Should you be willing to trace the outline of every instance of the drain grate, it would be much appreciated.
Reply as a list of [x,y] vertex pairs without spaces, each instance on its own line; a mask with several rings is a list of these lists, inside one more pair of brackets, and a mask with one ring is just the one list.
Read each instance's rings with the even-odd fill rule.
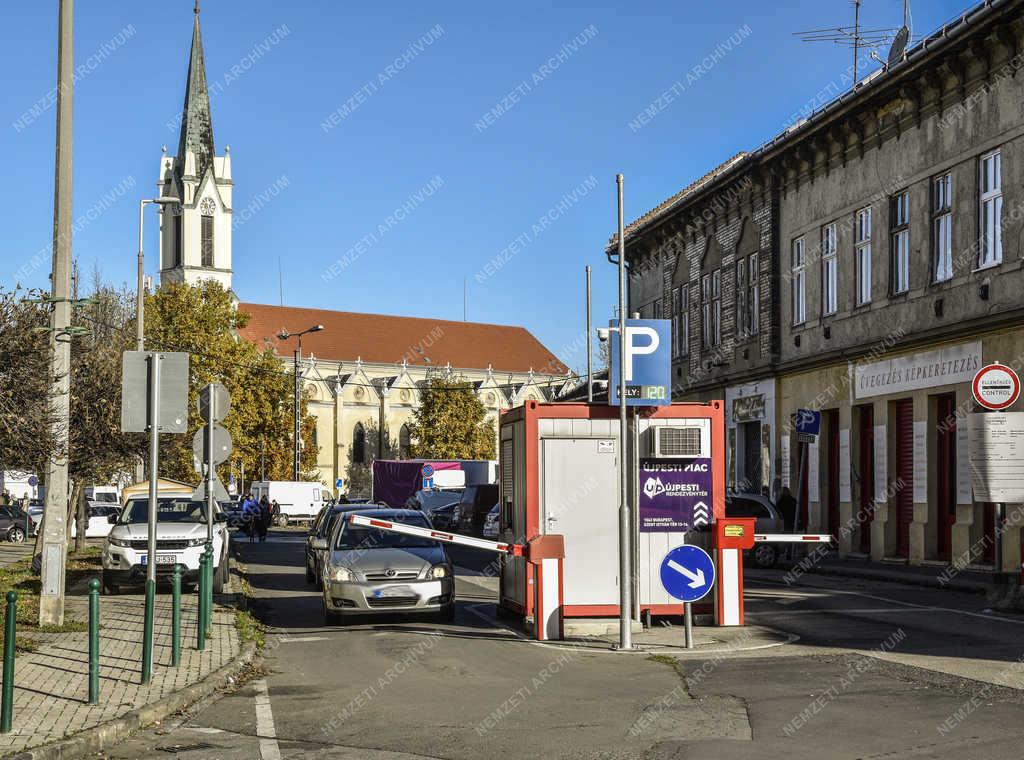
[[211,749],[218,748],[218,745],[202,742],[197,743],[169,745],[156,747],[158,751],[174,754],[204,749]]

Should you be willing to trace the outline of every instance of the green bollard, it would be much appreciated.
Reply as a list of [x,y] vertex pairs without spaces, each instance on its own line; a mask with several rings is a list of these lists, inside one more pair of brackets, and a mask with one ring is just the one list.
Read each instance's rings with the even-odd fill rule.
[[213,592],[214,564],[214,551],[212,543],[208,542],[206,550],[208,556],[207,565],[206,606],[206,615],[205,619],[207,634],[207,638],[212,635]]
[[172,666],[177,667],[180,663],[180,640],[181,618],[181,565],[175,564],[173,569],[172,578]]
[[143,653],[142,674],[142,683],[147,684],[151,681],[153,658],[153,639],[155,608],[155,582],[147,580],[145,588],[145,607]]
[[204,551],[200,559],[198,597],[197,622],[197,638],[196,648],[201,651],[205,650],[206,629],[204,617],[205,611],[206,555]]
[[17,592],[12,590],[7,593],[7,602],[5,623],[3,671],[2,678],[2,698],[0,698],[0,733],[9,733],[12,729],[12,717],[14,694],[14,679],[17,600]]
[[94,578],[90,581],[89,604],[89,694],[88,700],[89,704],[98,704],[100,691],[99,684],[100,657],[99,648],[100,581]]

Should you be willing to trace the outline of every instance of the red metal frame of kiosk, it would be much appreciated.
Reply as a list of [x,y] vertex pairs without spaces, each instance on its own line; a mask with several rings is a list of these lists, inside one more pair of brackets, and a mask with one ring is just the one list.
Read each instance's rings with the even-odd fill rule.
[[[523,420],[525,424],[526,537],[540,535],[539,513],[540,503],[539,461],[540,453],[539,420],[544,419],[605,419],[619,421],[619,407],[598,403],[544,403],[530,401],[501,414],[500,426]],[[712,508],[713,522],[724,518],[726,492],[724,402],[719,400],[702,403],[674,403],[668,406],[636,407],[642,419],[711,419],[711,458],[714,465],[712,476]],[[562,612],[563,617],[613,617],[619,614],[619,604],[599,605],[564,605]],[[525,594],[525,608],[515,600],[507,597],[499,589],[499,607],[527,616],[533,615],[533,593]],[[641,611],[649,611],[653,615],[682,615],[682,602],[670,604],[641,604]],[[714,609],[713,594],[693,605],[694,614],[712,614]],[[526,564],[527,589],[535,584],[534,566]],[[709,542],[706,549],[713,548]]]

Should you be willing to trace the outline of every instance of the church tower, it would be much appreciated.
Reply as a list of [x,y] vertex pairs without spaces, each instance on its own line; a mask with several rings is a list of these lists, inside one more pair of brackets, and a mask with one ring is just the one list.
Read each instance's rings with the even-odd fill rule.
[[232,285],[232,189],[230,149],[226,147],[224,156],[215,155],[213,130],[200,27],[199,3],[195,0],[194,23],[177,155],[168,157],[165,147],[161,159],[159,195],[181,198],[181,205],[161,206],[160,269],[161,282],[184,282],[193,284],[206,279],[214,279],[230,290]]

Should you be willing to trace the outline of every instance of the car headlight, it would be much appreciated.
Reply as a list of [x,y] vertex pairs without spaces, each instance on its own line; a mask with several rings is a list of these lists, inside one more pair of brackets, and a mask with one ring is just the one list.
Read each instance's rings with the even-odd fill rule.
[[435,565],[428,570],[426,577],[428,579],[439,579],[447,577],[450,573],[449,569],[446,565],[440,564],[442,565]]
[[110,537],[109,542],[111,545],[123,548],[130,548],[131,544],[130,540],[112,537]]
[[341,582],[354,580],[353,572],[348,569],[343,567],[338,567],[334,568],[331,568],[328,574],[329,578],[334,581]]

